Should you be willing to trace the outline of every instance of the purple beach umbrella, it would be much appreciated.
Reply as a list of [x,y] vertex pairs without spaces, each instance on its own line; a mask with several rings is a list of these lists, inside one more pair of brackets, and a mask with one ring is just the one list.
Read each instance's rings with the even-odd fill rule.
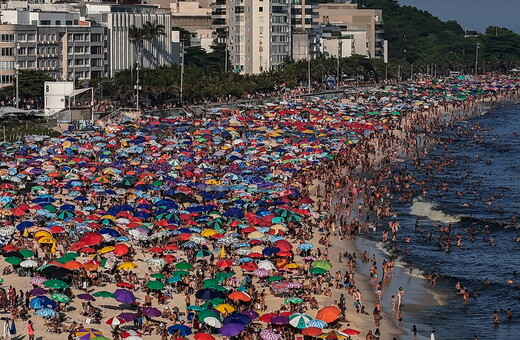
[[272,324],[277,325],[285,325],[289,323],[289,318],[285,316],[281,315],[276,315],[272,317],[271,318],[269,322]]
[[28,292],[33,296],[37,296],[47,294],[48,292],[47,290],[39,287],[37,288],[32,289]]
[[92,295],[88,294],[79,294],[76,296],[80,299],[88,301],[96,301],[96,300]]
[[240,313],[247,316],[251,319],[256,319],[259,315],[256,311],[252,310],[245,310]]
[[131,313],[121,313],[117,316],[119,317],[127,322],[130,322],[136,319],[136,318],[135,314]]
[[144,307],[142,310],[144,315],[151,317],[157,317],[161,316],[162,313],[157,308],[149,307]]
[[226,325],[225,325],[219,330],[219,334],[230,337],[232,336],[236,336],[243,332],[245,328],[244,325],[236,323],[231,323]]
[[131,291],[124,289],[117,289],[114,293],[115,299],[119,302],[126,304],[132,304],[136,299],[134,295]]

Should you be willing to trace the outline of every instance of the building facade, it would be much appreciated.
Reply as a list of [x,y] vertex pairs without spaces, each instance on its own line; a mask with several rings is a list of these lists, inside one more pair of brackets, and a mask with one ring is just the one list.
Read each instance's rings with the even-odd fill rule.
[[171,14],[169,10],[159,10],[157,6],[135,5],[114,5],[98,3],[76,4],[32,4],[22,3],[23,7],[14,8],[12,3],[2,9],[2,24],[0,24],[0,86],[13,84],[17,70],[40,70],[57,80],[87,81],[94,78],[112,77],[119,71],[135,66],[137,62],[137,50],[128,33],[131,26],[141,27],[148,21],[163,25],[165,34],[143,43],[140,59],[140,67],[153,67],[169,65],[177,60],[174,55],[173,38],[171,22]]

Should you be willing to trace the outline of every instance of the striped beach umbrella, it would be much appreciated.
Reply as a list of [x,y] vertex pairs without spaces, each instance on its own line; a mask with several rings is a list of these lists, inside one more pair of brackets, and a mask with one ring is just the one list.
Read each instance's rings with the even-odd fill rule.
[[57,312],[55,310],[48,308],[44,308],[36,311],[35,314],[36,314],[43,317],[50,317],[54,316]]
[[104,336],[102,332],[96,329],[92,328],[83,328],[76,331],[76,336],[77,336],[79,340],[89,340],[97,337],[101,337]]
[[290,316],[289,317],[289,324],[299,329],[303,329],[307,327],[308,322],[312,320],[312,319],[313,318],[308,315],[301,313],[296,313]]
[[40,276],[34,276],[36,277],[31,277],[29,280],[30,284],[34,285],[39,286],[43,285],[44,282],[48,280],[44,277]]
[[260,332],[260,338],[263,340],[279,340],[281,337],[282,336],[274,331],[275,330],[269,329],[265,329]]

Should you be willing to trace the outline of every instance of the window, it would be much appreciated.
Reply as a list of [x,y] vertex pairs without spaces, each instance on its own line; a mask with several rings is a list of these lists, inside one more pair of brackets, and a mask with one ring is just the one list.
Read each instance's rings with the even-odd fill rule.
[[26,41],[26,34],[18,34],[18,41]]
[[264,17],[263,16],[259,16],[259,22],[264,22]]
[[35,55],[36,51],[36,48],[34,47],[28,47],[27,50],[27,55]]
[[2,75],[0,78],[0,83],[5,84],[11,84],[13,81],[13,76],[11,75]]
[[27,61],[27,67],[30,68],[34,68],[35,66],[35,61]]
[[263,7],[259,7],[259,12],[263,12]]
[[70,26],[74,23],[73,22],[72,20],[66,20],[66,25]]
[[0,51],[0,55],[3,56],[13,56],[14,54],[14,48],[1,48]]
[[56,20],[55,23],[55,25],[61,25],[61,21],[60,20]]
[[27,41],[28,41],[32,42],[36,40],[36,35],[34,34],[27,34]]
[[14,69],[14,61],[0,61],[0,70],[10,70]]
[[0,42],[14,42],[14,34],[1,34],[0,37]]
[[51,21],[49,20],[40,20],[40,25],[51,25]]

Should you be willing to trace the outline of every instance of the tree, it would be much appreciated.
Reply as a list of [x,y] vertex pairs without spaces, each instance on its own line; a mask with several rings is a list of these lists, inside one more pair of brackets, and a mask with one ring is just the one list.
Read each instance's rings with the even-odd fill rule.
[[[20,70],[19,75],[19,95],[21,100],[35,99],[39,100],[43,99],[44,93],[44,81],[51,81],[55,80],[43,71],[25,70]],[[14,85],[3,87],[0,92],[0,99],[5,100],[9,98],[14,98]]]

